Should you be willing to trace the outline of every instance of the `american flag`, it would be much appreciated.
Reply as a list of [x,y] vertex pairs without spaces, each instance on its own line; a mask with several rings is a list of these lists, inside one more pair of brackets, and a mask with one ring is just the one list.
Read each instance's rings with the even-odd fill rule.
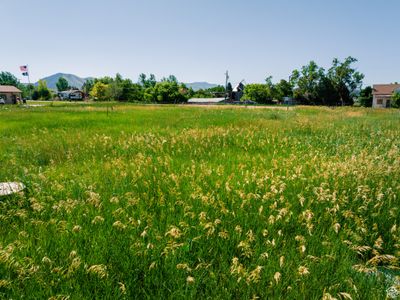
[[28,66],[26,65],[22,66],[20,66],[20,71],[23,72],[28,72]]

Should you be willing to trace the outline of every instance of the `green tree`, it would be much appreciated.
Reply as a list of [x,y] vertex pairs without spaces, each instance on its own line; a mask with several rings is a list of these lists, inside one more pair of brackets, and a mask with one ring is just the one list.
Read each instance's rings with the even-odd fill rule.
[[44,100],[50,100],[52,96],[50,90],[48,89],[46,81],[40,80],[39,80],[38,84],[38,88],[37,88],[39,95],[39,99]]
[[156,92],[155,94],[155,89],[152,87],[148,87],[150,88],[145,88],[143,94],[143,100],[148,103],[157,101]]
[[391,106],[395,108],[400,108],[400,90],[398,90],[394,92],[392,96],[392,101]]
[[188,87],[183,83],[179,83],[179,91],[180,95],[182,95],[181,103],[182,102],[187,102],[187,100],[188,100],[190,96],[190,92]]
[[272,81],[273,77],[272,76],[268,76],[265,80],[265,84],[271,99],[271,100],[276,99],[278,99],[279,96],[277,94],[276,88]]
[[37,90],[35,89],[32,94],[32,100],[39,100],[39,94]]
[[331,81],[339,96],[342,105],[354,105],[354,100],[355,92],[361,88],[364,75],[351,66],[358,60],[350,56],[342,62],[335,58],[332,63],[332,67],[327,71],[327,76]]
[[366,107],[372,107],[373,101],[373,90],[371,86],[367,86],[367,87],[361,90],[359,95],[358,100],[359,105]]
[[121,101],[126,101],[130,102],[139,101],[143,101],[143,89],[141,85],[139,84],[134,83],[129,79],[124,79],[119,82],[117,81],[121,89],[122,89],[121,94],[118,100]]
[[90,96],[96,101],[103,101],[107,100],[107,91],[108,85],[100,81],[97,81],[94,85],[90,93]]
[[32,94],[32,99],[35,100],[49,100],[52,98],[52,94],[51,93],[47,86],[46,81],[40,80],[39,79],[38,85],[35,89]]
[[137,102],[144,101],[144,92],[142,86],[138,84],[130,82],[132,83],[123,87],[123,96],[126,101],[133,102]]
[[34,85],[32,84],[19,84],[18,88],[22,91],[22,97],[25,98],[31,98],[33,93],[35,89]]
[[107,85],[106,92],[106,98],[107,98],[114,101],[121,100],[121,96],[123,95],[123,89],[121,85],[121,81],[120,80],[116,80]]
[[296,83],[297,87],[295,90],[295,98],[300,99],[306,104],[320,104],[319,95],[320,86],[320,82],[324,75],[324,69],[320,67],[312,60],[308,65],[302,67],[300,72],[296,70],[292,73],[293,78],[292,80]]
[[275,85],[274,90],[275,94],[274,98],[275,98],[278,100],[282,101],[284,97],[293,97],[293,88],[291,84],[287,81],[283,79],[281,81]]
[[321,105],[336,106],[338,102],[339,96],[332,82],[329,78],[324,75],[320,78],[317,94],[318,92],[318,99],[316,103],[317,104]]
[[57,89],[59,92],[68,90],[70,87],[67,80],[63,77],[60,77],[57,82],[56,85]]
[[0,85],[9,85],[14,86],[19,88],[20,86],[20,82],[14,75],[9,72],[0,72]]
[[245,99],[254,101],[258,103],[271,104],[273,99],[269,88],[267,84],[247,84],[244,90],[244,94],[243,98]]
[[143,86],[145,89],[150,88],[151,88],[155,87],[156,83],[157,83],[156,78],[154,74],[150,74],[149,78],[143,73],[139,75],[139,81],[138,79],[139,84]]
[[295,69],[295,70],[292,71],[292,73],[289,78],[289,82],[292,87],[293,88],[298,85],[298,81],[300,77],[301,76],[299,71]]
[[[154,91],[153,90],[152,83],[148,81],[147,77],[144,73],[139,76],[139,80],[143,85],[138,83],[134,83],[129,79],[124,79],[121,75],[117,73],[115,78],[109,77],[97,78],[92,82],[94,83],[88,82],[88,90],[90,87],[90,91],[93,91],[93,87],[98,83],[101,83],[107,86],[105,94],[99,97],[96,97],[97,99],[102,101],[107,99],[117,101],[127,101],[131,102],[140,101],[144,101],[144,91],[148,89],[148,92],[151,96],[149,101],[154,101],[153,98]],[[99,90],[95,92],[96,96],[100,90],[101,95],[103,86],[98,85]],[[149,87],[144,89],[144,85]]]
[[148,81],[148,82],[150,86],[151,87],[155,87],[156,83],[157,83],[156,78],[154,74],[150,74]]
[[94,83],[100,82],[107,85],[113,82],[114,80],[115,79],[109,76],[104,76],[106,77],[98,78],[94,79]]
[[94,80],[90,79],[86,81],[85,82],[82,87],[82,91],[87,95],[89,95],[94,85]]
[[138,83],[142,85],[143,87],[147,87],[146,86],[147,75],[143,73],[142,72],[139,76],[138,81]]
[[22,84],[14,75],[9,72],[0,72],[0,85],[9,85],[14,86],[21,90],[22,92],[22,97],[25,98],[30,98],[35,88],[32,84]]
[[177,76],[171,75],[170,75],[166,78],[164,78],[160,81],[164,82],[162,81],[173,82],[178,83],[178,81],[176,77]]
[[189,93],[191,93],[191,97],[194,98],[211,98],[214,96],[206,89],[200,89],[195,92],[194,93],[193,89],[189,89]]
[[154,96],[156,101],[162,103],[179,103],[187,101],[187,99],[181,87],[177,82],[172,81],[163,81],[157,83],[154,88]]
[[186,86],[188,98],[212,98],[217,97],[215,96],[221,97],[225,96],[226,90],[224,86],[219,85],[219,86],[214,87],[207,89],[201,89],[194,92],[192,88],[187,88]]
[[218,85],[218,86],[207,89],[208,92],[213,93],[224,93],[225,91],[225,87],[221,85]]

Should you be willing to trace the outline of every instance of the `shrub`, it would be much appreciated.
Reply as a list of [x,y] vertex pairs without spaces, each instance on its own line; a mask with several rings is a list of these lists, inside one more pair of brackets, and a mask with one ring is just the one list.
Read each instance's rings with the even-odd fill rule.
[[392,96],[392,107],[396,108],[400,108],[400,91],[396,91]]

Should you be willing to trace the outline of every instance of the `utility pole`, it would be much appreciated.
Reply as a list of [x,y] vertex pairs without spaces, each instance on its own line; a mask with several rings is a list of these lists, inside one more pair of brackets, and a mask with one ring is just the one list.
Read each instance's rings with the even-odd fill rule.
[[228,94],[228,86],[229,76],[228,69],[225,74],[225,80],[226,78],[225,87],[225,101],[229,95]]
[[225,87],[227,91],[227,87],[229,79],[229,74],[227,70],[225,74],[226,78],[226,80]]

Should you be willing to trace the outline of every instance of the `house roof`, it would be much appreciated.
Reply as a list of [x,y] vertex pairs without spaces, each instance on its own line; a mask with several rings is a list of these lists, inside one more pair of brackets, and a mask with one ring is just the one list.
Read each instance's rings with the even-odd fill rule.
[[19,89],[13,86],[5,85],[0,85],[0,93],[23,93]]
[[376,95],[392,95],[395,90],[400,89],[400,84],[376,84],[378,85],[373,85],[373,94]]
[[188,103],[219,103],[224,101],[226,99],[224,98],[193,98],[188,100]]
[[237,84],[237,85],[233,90],[234,92],[243,91],[244,87],[245,87],[243,83],[241,82]]

